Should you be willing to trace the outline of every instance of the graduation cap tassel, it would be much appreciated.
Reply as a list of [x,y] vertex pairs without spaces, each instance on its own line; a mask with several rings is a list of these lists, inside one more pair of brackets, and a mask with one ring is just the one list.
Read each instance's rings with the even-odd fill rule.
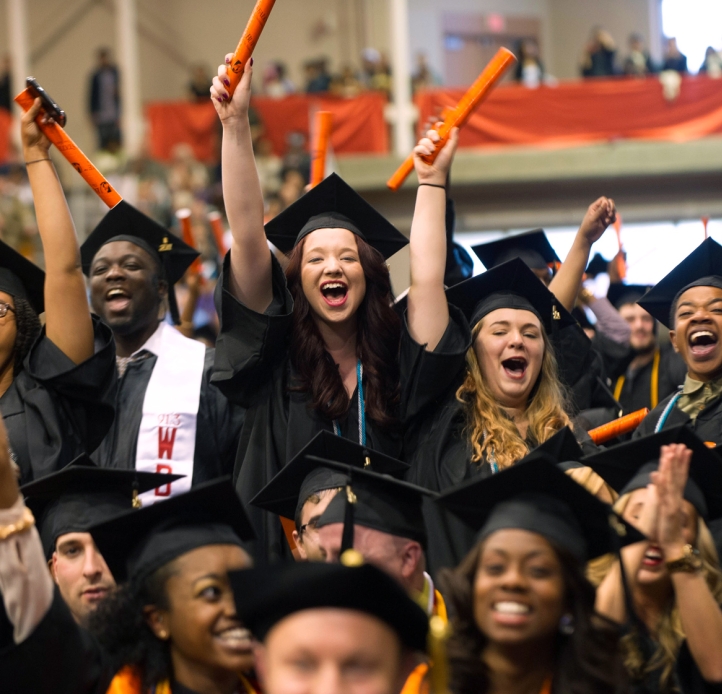
[[170,314],[174,325],[180,325],[181,321],[180,319],[180,315],[176,298],[174,287],[169,286],[168,295],[168,301]]
[[429,619],[428,648],[430,659],[430,693],[435,694],[449,694],[449,671],[447,651],[447,642],[451,632],[449,624],[436,614]]
[[357,499],[349,483],[345,488],[346,500],[343,532],[342,536],[341,555],[348,550],[353,549],[354,539],[354,509]]

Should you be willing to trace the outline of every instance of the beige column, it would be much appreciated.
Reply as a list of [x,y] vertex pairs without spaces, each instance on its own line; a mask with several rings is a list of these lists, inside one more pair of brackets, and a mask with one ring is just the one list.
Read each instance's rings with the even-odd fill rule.
[[389,0],[390,22],[390,58],[392,74],[392,103],[387,111],[387,118],[393,125],[393,143],[394,153],[399,157],[406,158],[415,144],[413,127],[417,116],[417,110],[412,103],[408,0]]
[[115,0],[116,16],[116,27],[118,63],[120,74],[121,95],[122,128],[124,147],[128,156],[134,157],[140,154],[143,140],[143,123],[140,80],[137,9],[136,0]]
[[[25,88],[26,77],[30,75],[27,23],[27,15],[26,0],[6,0],[8,32],[8,41],[9,51],[12,63],[11,75],[12,81],[12,91],[11,98]],[[12,131],[13,142],[19,147],[21,146],[19,124],[19,117],[23,111],[13,104],[13,111],[16,116],[16,122]]]

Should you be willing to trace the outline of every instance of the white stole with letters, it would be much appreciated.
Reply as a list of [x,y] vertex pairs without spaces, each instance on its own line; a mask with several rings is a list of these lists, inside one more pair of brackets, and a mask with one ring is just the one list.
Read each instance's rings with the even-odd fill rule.
[[143,507],[189,490],[192,482],[197,422],[205,360],[205,347],[202,343],[185,337],[173,327],[162,321],[156,331],[141,349],[149,351],[157,357],[144,398],[142,417],[137,441],[136,470],[142,471],[186,475],[182,479],[140,495]]

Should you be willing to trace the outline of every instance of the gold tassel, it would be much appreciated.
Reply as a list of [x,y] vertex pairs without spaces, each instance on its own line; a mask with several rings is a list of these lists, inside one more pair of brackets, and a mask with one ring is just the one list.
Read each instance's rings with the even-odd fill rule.
[[432,694],[449,694],[449,670],[447,652],[447,642],[451,632],[451,627],[440,616],[436,615],[430,618],[429,623],[428,646],[430,661],[430,689]]

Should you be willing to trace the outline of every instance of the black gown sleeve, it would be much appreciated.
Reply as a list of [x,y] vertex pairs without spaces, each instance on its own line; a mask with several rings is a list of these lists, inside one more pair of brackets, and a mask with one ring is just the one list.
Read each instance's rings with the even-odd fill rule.
[[272,271],[273,301],[265,313],[258,313],[251,310],[235,298],[229,289],[230,253],[225,258],[222,273],[216,288],[215,300],[220,322],[220,330],[216,345],[214,372],[211,380],[229,400],[246,408],[251,407],[254,403],[256,393],[264,382],[271,378],[273,367],[287,354],[287,338],[292,322],[293,300],[287,287],[284,273],[276,259],[272,256]]
[[450,304],[449,309],[450,318],[448,325],[441,339],[433,351],[426,350],[425,345],[420,345],[410,335],[405,313],[403,318],[400,352],[401,412],[402,421],[407,422],[425,414],[427,410],[437,404],[447,393],[451,387],[457,387],[466,364],[466,354],[471,345],[471,333],[467,320],[461,311]]
[[30,636],[20,644],[4,645],[0,650],[0,691],[19,694],[105,694],[114,674],[97,642],[87,631],[77,626],[57,588],[50,609]]
[[98,447],[110,428],[114,419],[117,378],[115,359],[115,344],[109,328],[93,316],[95,354],[77,366],[42,332],[26,358],[23,371],[18,375],[13,384],[16,388],[24,410],[24,430],[19,433],[27,437],[26,445],[34,479],[58,470],[82,453],[90,454]]

